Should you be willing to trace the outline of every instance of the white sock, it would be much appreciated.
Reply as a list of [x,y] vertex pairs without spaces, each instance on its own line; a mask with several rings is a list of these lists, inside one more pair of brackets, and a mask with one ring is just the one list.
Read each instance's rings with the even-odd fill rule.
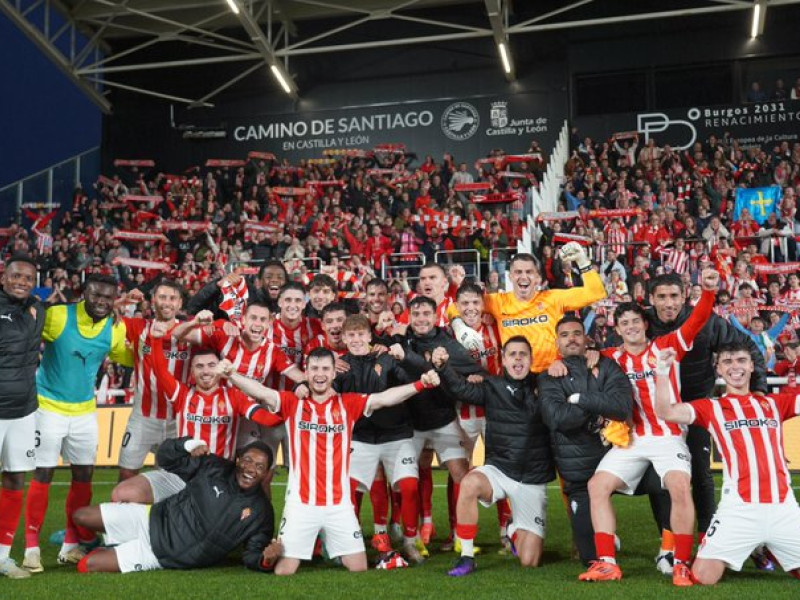
[[64,542],[59,553],[60,554],[65,554],[74,549],[78,547],[80,545],[77,543],[68,543]]
[[6,545],[0,544],[0,560],[4,560],[10,557],[11,545]]
[[461,557],[467,557],[474,558],[474,540],[470,539],[471,540],[461,539]]
[[500,537],[501,539],[507,536],[507,527],[505,526],[501,526],[500,529]]
[[431,524],[433,523],[432,518],[432,516],[426,516],[428,517],[423,517],[423,524]]
[[25,557],[27,558],[31,553],[36,552],[40,552],[40,548],[37,546],[33,547],[30,547],[25,549]]
[[411,537],[404,536],[404,545],[413,546],[415,546],[418,538],[419,538],[418,534],[417,536]]
[[599,559],[600,560],[607,563],[616,565],[616,559],[613,557],[598,557]]
[[377,535],[382,534],[386,534],[387,532],[387,527],[384,523],[384,525],[375,524],[374,527],[374,534]]

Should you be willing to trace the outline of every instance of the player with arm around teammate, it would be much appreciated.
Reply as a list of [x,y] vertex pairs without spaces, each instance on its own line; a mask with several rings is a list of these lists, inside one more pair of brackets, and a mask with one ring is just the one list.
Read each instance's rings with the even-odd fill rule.
[[535,392],[535,376],[531,374],[531,348],[526,338],[517,335],[505,342],[502,352],[504,376],[488,376],[482,384],[471,384],[448,365],[450,356],[444,347],[434,349],[431,360],[441,376],[443,390],[467,403],[483,406],[486,413],[486,465],[471,470],[462,481],[457,506],[457,534],[461,542],[461,556],[449,575],[459,577],[475,573],[474,542],[478,528],[478,501],[486,507],[508,497],[515,511],[509,531],[522,566],[538,567],[541,563],[545,533],[547,497],[546,484],[556,478],[547,429],[543,422],[541,406]]
[[354,424],[362,415],[370,416],[373,411],[401,403],[424,389],[437,386],[440,380],[435,372],[425,373],[418,381],[373,394],[337,394],[332,387],[335,376],[335,357],[329,349],[318,348],[308,356],[306,374],[310,395],[302,400],[290,392],[277,392],[236,373],[231,363],[224,361],[218,365],[218,372],[248,395],[259,400],[272,411],[281,416],[286,422],[290,469],[286,503],[280,529],[284,552],[275,567],[276,575],[292,575],[298,570],[301,561],[310,559],[318,533],[324,532],[326,548],[330,557],[341,557],[343,565],[351,571],[366,571],[367,563],[361,532],[351,500],[350,485],[350,446]]

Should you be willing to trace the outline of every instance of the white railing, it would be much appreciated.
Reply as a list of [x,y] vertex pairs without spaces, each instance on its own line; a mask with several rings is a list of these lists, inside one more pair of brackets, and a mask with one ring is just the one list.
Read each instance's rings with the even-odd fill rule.
[[[434,252],[434,263],[440,264],[443,266],[446,264],[457,264],[463,266],[467,266],[474,265],[474,275],[477,281],[481,281],[481,267],[480,252],[476,249],[463,249],[459,250],[447,250]],[[474,254],[475,259],[466,261],[460,260],[451,260],[455,255]],[[440,256],[446,257],[443,264],[440,260]]]
[[[387,274],[391,275],[391,271],[402,271],[410,268],[415,269],[419,269],[427,263],[424,253],[420,252],[409,252],[405,253],[394,253],[389,255],[389,262],[384,261],[381,267],[381,278],[388,281]],[[412,264],[406,265],[400,264],[396,264],[397,261],[401,263],[405,260]],[[419,259],[417,263],[412,257]],[[407,279],[419,279],[410,277]]]

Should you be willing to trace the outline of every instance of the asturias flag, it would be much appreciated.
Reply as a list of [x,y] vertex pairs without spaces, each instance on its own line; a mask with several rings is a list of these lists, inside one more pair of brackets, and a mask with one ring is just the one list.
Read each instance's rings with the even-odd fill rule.
[[740,220],[744,209],[749,210],[751,216],[761,225],[766,222],[770,214],[778,211],[779,206],[782,195],[782,188],[778,186],[760,188],[738,188],[734,216],[734,220]]

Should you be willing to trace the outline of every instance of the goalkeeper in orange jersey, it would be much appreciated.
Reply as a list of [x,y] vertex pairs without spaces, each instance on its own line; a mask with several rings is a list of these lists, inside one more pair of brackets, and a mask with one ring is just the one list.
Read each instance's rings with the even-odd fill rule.
[[[525,253],[515,255],[510,262],[510,277],[514,291],[486,294],[485,299],[485,309],[497,322],[503,343],[520,334],[528,339],[533,351],[532,372],[539,373],[546,370],[557,356],[556,325],[566,313],[579,310],[605,298],[607,294],[601,276],[594,270],[584,248],[576,242],[569,242],[562,247],[560,255],[563,261],[570,261],[579,268],[584,286],[561,290],[541,290],[542,277],[534,255]],[[453,330],[457,339],[467,347],[479,344],[482,336],[456,316],[452,321]],[[453,309],[451,317],[457,313]]]

